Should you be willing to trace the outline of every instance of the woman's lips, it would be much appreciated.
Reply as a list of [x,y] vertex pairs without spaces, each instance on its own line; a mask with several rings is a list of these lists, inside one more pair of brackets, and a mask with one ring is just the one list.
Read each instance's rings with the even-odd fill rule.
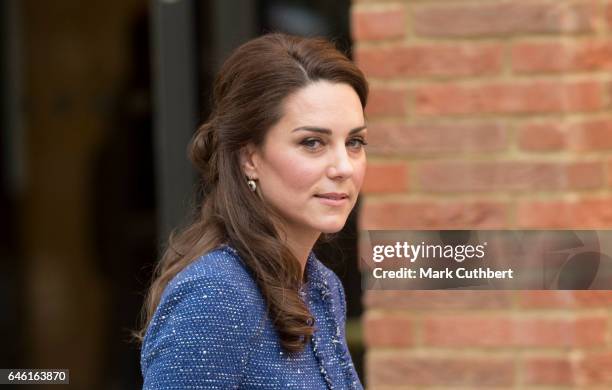
[[349,199],[347,194],[341,193],[328,193],[324,194],[319,194],[315,196],[321,203],[332,206],[340,206],[345,204]]

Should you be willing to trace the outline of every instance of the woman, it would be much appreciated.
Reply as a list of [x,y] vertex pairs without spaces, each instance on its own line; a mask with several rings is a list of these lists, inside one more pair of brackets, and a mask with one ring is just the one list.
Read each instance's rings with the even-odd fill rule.
[[368,87],[361,71],[327,41],[271,34],[250,41],[237,49],[224,64],[215,82],[212,113],[208,121],[199,128],[190,146],[190,158],[201,174],[203,200],[194,222],[177,235],[171,236],[170,243],[159,264],[146,302],[141,361],[145,389],[248,388],[284,389],[361,388],[345,340],[345,297],[340,280],[314,256],[312,248],[321,235],[340,231],[357,199],[366,168],[366,130],[363,112],[366,103]]

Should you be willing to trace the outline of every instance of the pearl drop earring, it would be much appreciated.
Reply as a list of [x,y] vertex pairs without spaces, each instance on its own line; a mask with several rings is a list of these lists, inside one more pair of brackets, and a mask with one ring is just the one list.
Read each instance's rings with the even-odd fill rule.
[[256,181],[250,178],[247,180],[247,184],[249,188],[252,192],[255,192],[257,187]]

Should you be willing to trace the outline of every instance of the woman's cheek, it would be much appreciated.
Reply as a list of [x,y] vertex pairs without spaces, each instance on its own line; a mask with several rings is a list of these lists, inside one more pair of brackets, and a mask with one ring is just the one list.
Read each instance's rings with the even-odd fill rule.
[[303,190],[310,189],[317,180],[320,175],[318,173],[319,169],[317,163],[311,159],[305,158],[296,153],[286,155],[283,161],[278,162],[279,169],[282,170],[282,175],[286,183],[291,183],[291,187],[297,190]]

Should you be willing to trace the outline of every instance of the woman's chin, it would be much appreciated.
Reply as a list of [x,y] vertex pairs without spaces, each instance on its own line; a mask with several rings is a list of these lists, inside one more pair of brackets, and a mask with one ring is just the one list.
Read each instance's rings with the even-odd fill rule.
[[319,230],[323,233],[331,234],[332,233],[336,233],[342,230],[344,226],[346,221],[344,220],[336,223],[329,223],[319,226]]

